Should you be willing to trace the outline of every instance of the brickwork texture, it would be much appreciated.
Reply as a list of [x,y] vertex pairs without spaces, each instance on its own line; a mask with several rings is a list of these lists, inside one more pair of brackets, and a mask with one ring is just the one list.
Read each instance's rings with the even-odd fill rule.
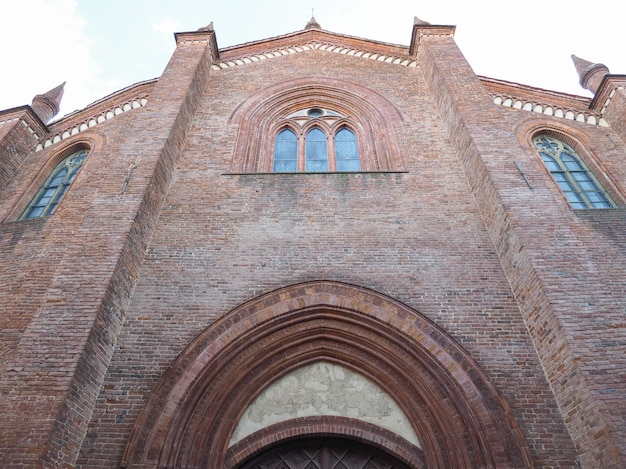
[[[415,467],[618,468],[626,466],[626,218],[624,214],[626,115],[620,76],[606,76],[597,94],[617,89],[603,111],[607,126],[498,106],[483,79],[476,76],[453,40],[454,27],[415,25],[409,48],[311,29],[218,51],[213,30],[176,34],[177,47],[162,76],[136,90],[128,89],[46,127],[27,106],[0,112],[0,414],[0,466],[8,468],[105,468],[236,467],[249,457],[295,437],[342,436],[368,443]],[[347,414],[281,423],[230,446],[230,437],[242,412],[264,387],[297,367],[318,361],[334,362],[379,384],[409,418],[422,447]],[[364,172],[270,173],[274,135],[264,135],[290,113],[313,107],[336,110],[355,123]],[[532,137],[544,131],[571,143],[617,203],[614,209],[572,210],[532,146]],[[17,220],[61,156],[80,146],[91,153],[55,213],[45,219]],[[527,95],[579,107],[580,112],[600,112],[597,103],[534,89]],[[91,117],[121,105],[140,91],[148,96],[145,105],[100,121]],[[81,119],[94,124],[38,149],[37,144],[80,125]],[[497,90],[524,95],[525,88],[500,82]]]

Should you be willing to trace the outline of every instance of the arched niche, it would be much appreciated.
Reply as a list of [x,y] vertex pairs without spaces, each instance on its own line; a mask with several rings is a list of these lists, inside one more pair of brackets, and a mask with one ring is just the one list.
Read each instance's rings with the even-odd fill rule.
[[[508,407],[486,375],[468,353],[444,331],[422,315],[403,304],[372,290],[339,282],[316,281],[286,287],[269,293],[244,304],[229,313],[208,328],[187,346],[159,381],[137,420],[124,456],[123,467],[235,468],[246,458],[289,439],[306,435],[347,437],[378,447],[412,467],[443,468],[519,468],[532,466],[524,439]],[[233,433],[245,410],[271,383],[306,365],[320,361],[338,365],[366,377],[391,396],[408,419],[421,445],[421,449],[391,431],[361,420],[337,416],[309,417],[263,428],[234,445],[230,445]]]
[[266,88],[250,96],[238,106],[228,120],[239,127],[231,167],[232,172],[239,173],[271,172],[273,143],[277,130],[289,124],[291,115],[308,108],[326,108],[343,115],[342,123],[348,126],[357,134],[362,152],[361,159],[363,171],[404,171],[395,136],[395,128],[402,123],[402,117],[397,108],[385,97],[373,90],[349,81],[319,77],[311,77],[285,81]]

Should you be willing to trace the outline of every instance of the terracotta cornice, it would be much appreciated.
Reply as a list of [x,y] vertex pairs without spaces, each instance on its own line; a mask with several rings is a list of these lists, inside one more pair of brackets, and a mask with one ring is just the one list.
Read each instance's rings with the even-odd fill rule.
[[24,120],[25,122],[29,119],[28,125],[30,126],[39,128],[41,136],[49,130],[47,126],[34,111],[30,105],[24,105],[0,111],[0,124],[11,122],[20,119]]
[[174,34],[177,46],[185,44],[194,44],[207,43],[210,45],[212,60],[215,61],[219,60],[219,55],[220,55],[216,39],[215,31],[203,29],[198,31],[188,32],[179,32]]
[[[69,137],[86,130],[128,111],[142,107],[146,104],[153,87],[158,80],[154,79],[141,82],[127,87],[90,104],[84,108],[73,112],[52,123],[46,128],[45,137],[40,142],[36,150],[41,150]],[[32,116],[35,113],[31,111]]]
[[603,78],[594,97],[591,101],[589,108],[603,113],[608,105],[616,89],[621,88],[626,88],[626,75],[606,74]]
[[224,61],[250,55],[256,55],[286,48],[299,46],[312,43],[330,44],[348,49],[360,50],[371,53],[380,54],[388,56],[403,57],[409,54],[406,46],[370,40],[352,36],[335,33],[318,29],[309,29],[258,41],[251,42],[225,48],[220,51],[220,58]]
[[419,45],[423,37],[430,37],[434,36],[445,37],[453,37],[455,32],[456,26],[450,25],[439,25],[421,24],[414,24],[412,34],[411,43],[409,49],[409,55],[416,56]]

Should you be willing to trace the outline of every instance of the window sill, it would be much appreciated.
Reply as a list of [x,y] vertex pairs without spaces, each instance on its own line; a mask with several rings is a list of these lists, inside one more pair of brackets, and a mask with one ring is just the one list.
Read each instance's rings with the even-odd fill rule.
[[316,172],[240,172],[236,172],[222,173],[223,176],[270,176],[293,175],[347,175],[370,174],[406,174],[410,172],[406,170],[378,170],[374,171],[338,171]]

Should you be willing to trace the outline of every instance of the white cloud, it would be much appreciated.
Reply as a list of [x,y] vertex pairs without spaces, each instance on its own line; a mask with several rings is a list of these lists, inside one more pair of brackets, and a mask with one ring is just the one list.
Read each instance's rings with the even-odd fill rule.
[[164,18],[152,23],[152,30],[157,33],[159,38],[159,45],[164,52],[172,53],[174,47],[174,42],[172,36],[174,32],[182,31],[183,27],[181,22],[175,19],[169,18]]
[[236,0],[221,2],[210,0],[106,0],[10,0],[11,8],[0,15],[0,54],[4,65],[0,95],[0,109],[29,104],[34,96],[67,81],[61,114],[70,112],[136,82],[160,76],[174,48],[173,32],[194,31],[214,20],[219,47],[224,47],[292,32],[303,28],[311,14],[310,7],[315,7],[315,17],[325,29],[339,33],[406,45],[410,40],[413,15],[433,24],[457,25],[455,39],[471,66],[479,74],[558,91],[584,95],[570,57],[572,53],[590,61],[605,63],[613,73],[626,73],[626,61],[620,39],[622,17],[614,13],[621,0],[599,0],[603,7],[589,10],[583,0],[527,0],[523,9],[513,8],[500,0],[445,0],[434,2],[407,0],[313,0],[305,5],[291,0],[266,0],[259,2]]
[[77,0],[22,0],[11,4],[11,9],[6,9],[0,17],[0,42],[3,46],[2,54],[4,63],[10,64],[10,69],[2,71],[3,92],[0,96],[0,109],[30,104],[34,96],[47,91],[67,80],[62,106],[61,114],[80,108],[99,97],[106,87],[99,77],[90,50],[90,42],[85,30],[85,21],[77,12]]

